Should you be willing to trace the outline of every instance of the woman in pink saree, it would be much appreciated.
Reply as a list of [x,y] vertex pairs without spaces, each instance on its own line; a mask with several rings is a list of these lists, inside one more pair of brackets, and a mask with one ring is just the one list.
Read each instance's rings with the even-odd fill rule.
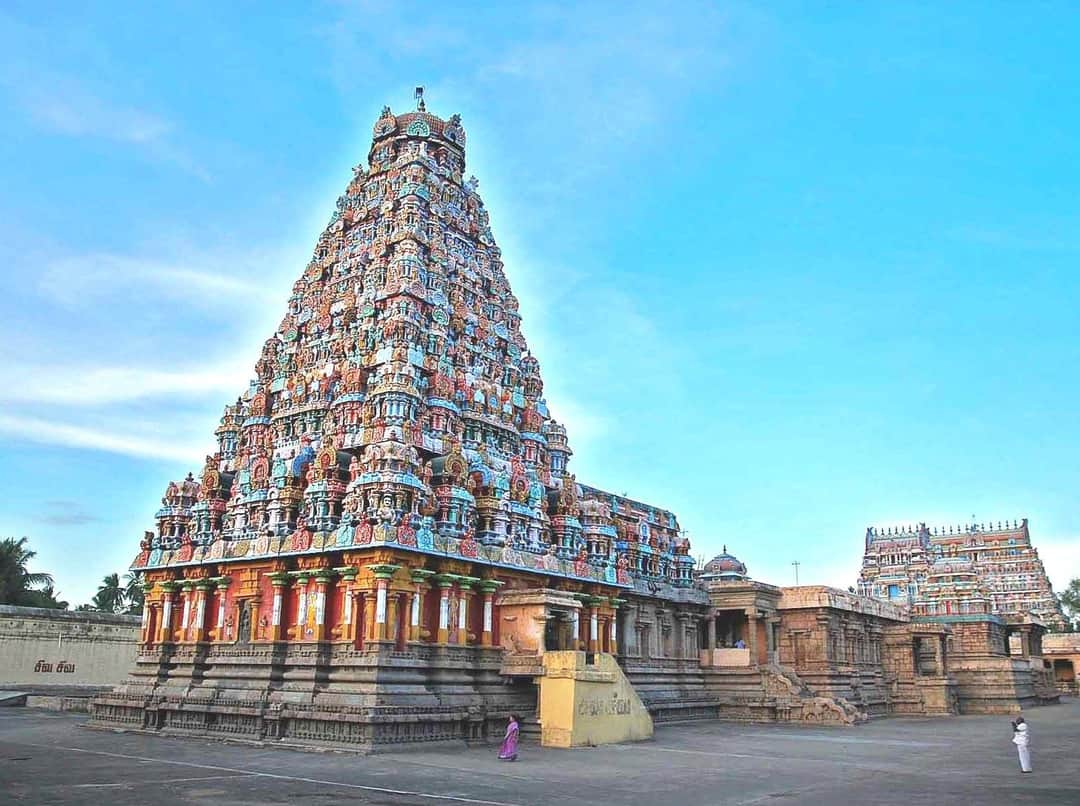
[[510,714],[509,721],[506,730],[504,740],[501,746],[498,758],[501,760],[513,761],[517,761],[517,749],[519,734],[519,725],[516,715]]

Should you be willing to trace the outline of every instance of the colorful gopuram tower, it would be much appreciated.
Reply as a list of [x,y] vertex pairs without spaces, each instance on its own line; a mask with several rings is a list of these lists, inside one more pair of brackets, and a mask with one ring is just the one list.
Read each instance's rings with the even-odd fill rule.
[[278,329],[264,344],[249,387],[225,410],[201,475],[168,485],[154,532],[147,532],[132,567],[143,574],[146,597],[141,650],[132,680],[94,703],[95,722],[146,729],[362,747],[437,740],[477,739],[500,729],[507,712],[535,712],[535,677],[544,651],[573,649],[616,654],[628,668],[663,658],[671,669],[697,668],[697,624],[706,596],[693,586],[690,549],[672,512],[579,484],[570,472],[568,435],[546,406],[539,363],[530,353],[475,178],[465,179],[465,132],[457,115],[444,120],[426,112],[421,98],[416,112],[378,117],[367,162],[357,168],[292,293]]
[[[925,600],[924,589],[933,576],[935,566],[943,561],[948,565],[968,561],[979,584],[971,589],[985,591],[990,613],[1019,621],[1031,615],[1058,630],[1064,625],[1063,615],[1042,562],[1032,542],[1026,517],[1021,521],[961,525],[930,529],[923,523],[917,527],[867,528],[865,550],[859,584],[859,593],[905,605],[912,605]],[[973,613],[982,607],[981,593],[971,604]]]

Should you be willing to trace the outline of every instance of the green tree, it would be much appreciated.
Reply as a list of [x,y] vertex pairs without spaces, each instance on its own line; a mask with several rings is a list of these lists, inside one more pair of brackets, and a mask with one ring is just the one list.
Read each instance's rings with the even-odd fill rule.
[[[52,595],[53,580],[50,574],[29,571],[28,564],[37,554],[28,548],[28,538],[24,537],[17,539],[10,537],[0,540],[0,604],[6,604],[30,606],[51,606],[37,603],[42,601],[55,600]],[[42,599],[43,589],[48,589],[48,596]]]
[[20,603],[24,606],[64,610],[69,609],[69,603],[63,600],[59,600],[51,583],[38,590],[31,590],[24,592]]
[[125,596],[125,591],[119,579],[119,574],[113,573],[105,576],[92,601],[93,606],[98,610],[105,612],[118,613],[123,611]]
[[1066,589],[1057,595],[1066,617],[1067,624],[1066,631],[1071,632],[1080,631],[1080,578],[1073,578]]
[[142,613],[144,601],[144,593],[139,575],[136,573],[129,573],[125,575],[125,582],[124,597],[127,604],[126,613],[131,614],[138,615]]

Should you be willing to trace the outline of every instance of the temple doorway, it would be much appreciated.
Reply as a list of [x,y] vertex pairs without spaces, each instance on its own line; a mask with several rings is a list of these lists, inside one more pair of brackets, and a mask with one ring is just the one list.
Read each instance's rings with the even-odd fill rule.
[[252,603],[248,600],[241,600],[239,604],[239,617],[237,630],[236,643],[242,646],[250,645],[251,637],[252,611]]
[[151,606],[148,609],[148,617],[145,632],[145,637],[144,642],[147,644],[153,644],[157,643],[156,638],[160,623],[159,610],[157,607]]
[[560,648],[558,645],[558,621],[554,618],[549,617],[545,622],[544,639],[544,647],[545,651],[556,651]]
[[551,609],[545,622],[544,635],[544,651],[562,651],[574,648],[571,639],[572,622],[570,612],[556,609]]

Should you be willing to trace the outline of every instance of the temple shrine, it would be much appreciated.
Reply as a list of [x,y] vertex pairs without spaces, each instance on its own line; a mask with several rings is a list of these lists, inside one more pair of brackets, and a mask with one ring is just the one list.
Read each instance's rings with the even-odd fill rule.
[[[146,596],[137,662],[128,680],[92,703],[92,724],[132,730],[371,751],[417,743],[484,742],[501,735],[508,713],[520,715],[524,736],[565,747],[651,735],[653,721],[717,718],[851,725],[874,715],[1015,709],[1055,698],[1036,663],[1037,629],[1022,658],[1012,657],[1002,630],[948,651],[952,625],[919,620],[899,605],[820,586],[781,588],[751,579],[745,565],[726,551],[697,570],[675,514],[661,507],[579,483],[571,472],[569,435],[546,405],[539,363],[530,352],[475,178],[466,178],[466,135],[459,118],[430,115],[419,91],[417,110],[396,115],[386,107],[376,122],[367,162],[355,168],[273,335],[265,342],[248,388],[225,409],[216,433],[217,447],[198,474],[170,484],[131,567],[142,575]],[[954,679],[950,665],[985,651],[997,677]]]

